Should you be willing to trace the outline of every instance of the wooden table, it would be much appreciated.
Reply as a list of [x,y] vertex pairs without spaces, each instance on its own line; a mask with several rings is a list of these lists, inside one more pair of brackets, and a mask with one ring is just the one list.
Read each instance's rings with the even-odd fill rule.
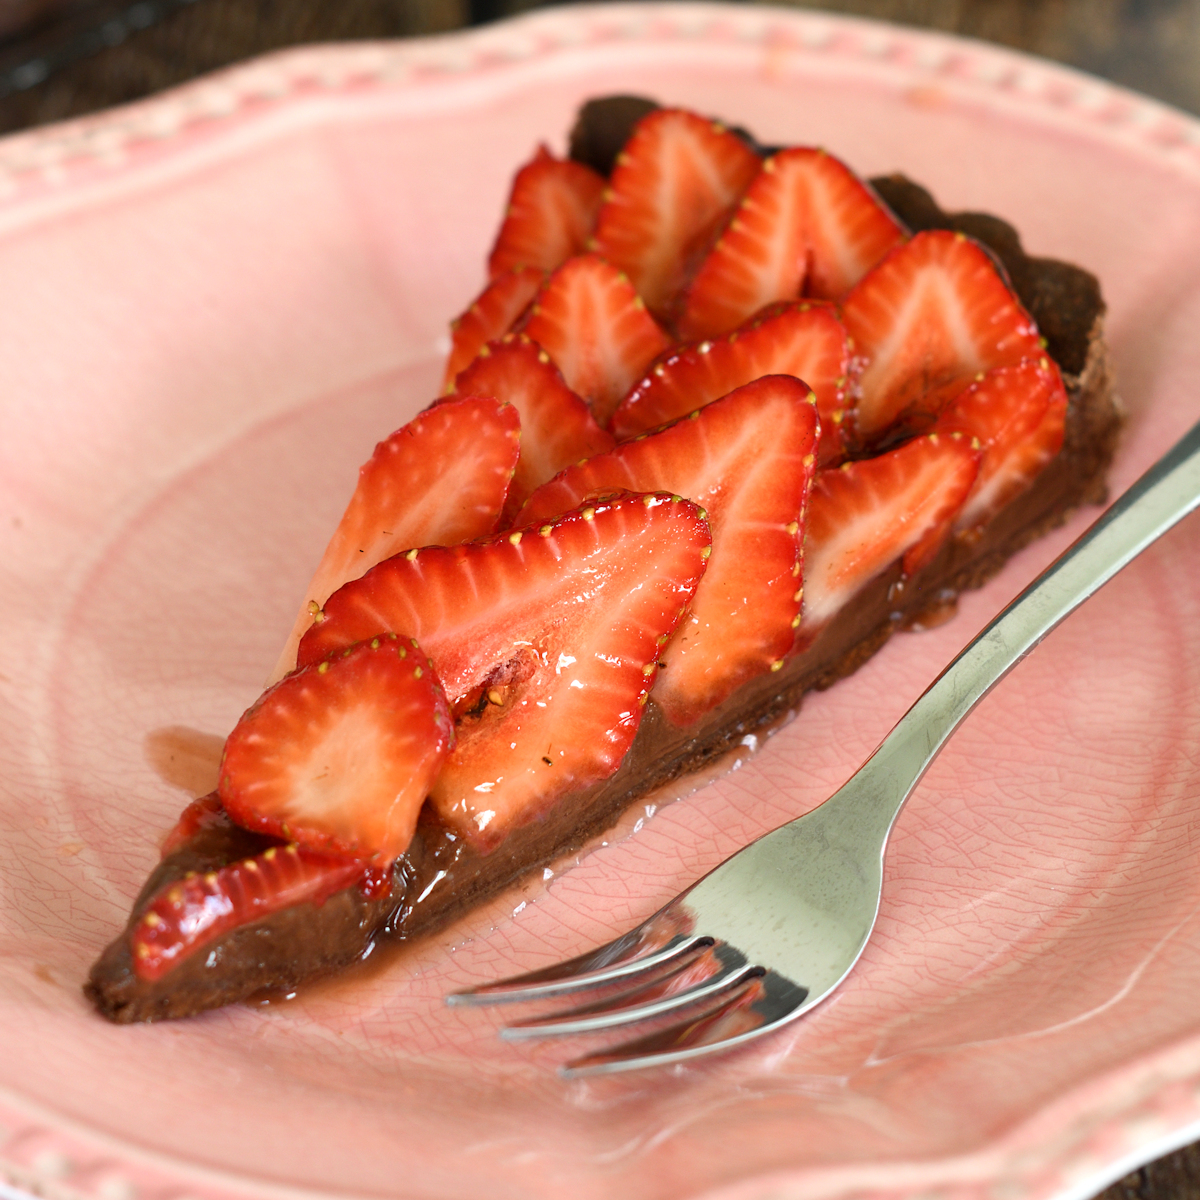
[[[131,100],[253,55],[300,42],[423,35],[493,20],[536,6],[527,0],[0,0],[0,134]],[[911,24],[989,40],[1086,69],[1200,115],[1200,0],[827,0],[820,4],[794,0],[792,4]],[[1200,1195],[1200,1146],[1199,1142],[1136,1171],[1102,1193],[1096,1200],[1196,1200]]]

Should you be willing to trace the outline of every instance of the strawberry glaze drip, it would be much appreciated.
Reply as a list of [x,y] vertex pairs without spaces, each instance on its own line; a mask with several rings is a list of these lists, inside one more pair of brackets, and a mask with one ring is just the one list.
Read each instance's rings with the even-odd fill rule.
[[131,932],[131,948],[136,974],[143,980],[154,982],[195,950],[240,926],[256,922],[280,910],[307,902],[319,905],[334,894],[360,881],[368,895],[386,894],[388,883],[385,872],[371,871],[359,860],[319,854],[291,845],[271,847],[258,855],[203,874],[194,873],[162,889],[147,907]]

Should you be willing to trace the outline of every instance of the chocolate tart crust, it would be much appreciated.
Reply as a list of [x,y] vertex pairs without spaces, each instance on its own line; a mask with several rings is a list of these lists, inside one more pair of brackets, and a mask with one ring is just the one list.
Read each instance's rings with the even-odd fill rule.
[[[208,871],[260,852],[271,842],[222,819],[160,862],[136,899],[126,929],[107,947],[92,969],[83,990],[100,1013],[119,1024],[179,1017],[250,998],[266,989],[288,991],[308,980],[336,972],[363,958],[379,941],[406,941],[433,932],[530,873],[586,844],[609,827],[637,800],[680,777],[704,770],[751,735],[761,736],[797,711],[805,691],[827,688],[859,667],[900,627],[937,623],[950,611],[959,592],[982,585],[1019,549],[1070,517],[1081,504],[1104,501],[1106,477],[1122,422],[1103,333],[1104,305],[1097,280],[1078,266],[1026,255],[1012,226],[986,214],[942,212],[925,189],[898,174],[870,181],[879,195],[912,231],[934,228],[961,230],[986,245],[1003,266],[1023,304],[1033,316],[1063,374],[1069,399],[1063,450],[1035,482],[981,529],[948,541],[933,562],[907,581],[896,566],[876,579],[777,672],[752,681],[686,731],[673,728],[651,700],[631,751],[613,777],[577,793],[541,818],[513,831],[498,848],[484,855],[424,813],[409,851],[397,862],[389,896],[369,898],[354,886],[319,904],[299,904],[202,946],[156,982],[139,979],[134,970],[129,935],[156,892],[192,871]],[[587,105],[571,139],[574,156],[609,169],[631,126],[653,103],[628,97]],[[617,118],[605,124],[604,103],[618,105]]]

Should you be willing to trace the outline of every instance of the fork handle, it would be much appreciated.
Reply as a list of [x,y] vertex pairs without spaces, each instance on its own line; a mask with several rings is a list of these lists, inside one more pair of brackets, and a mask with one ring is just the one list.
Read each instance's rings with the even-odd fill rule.
[[1144,550],[1200,504],[1200,426],[1199,422],[1005,609],[950,663],[903,717],[859,772],[872,777],[872,786],[856,794],[871,796],[872,824],[881,823],[884,838],[910,794],[952,733],[983,697],[1056,626]]

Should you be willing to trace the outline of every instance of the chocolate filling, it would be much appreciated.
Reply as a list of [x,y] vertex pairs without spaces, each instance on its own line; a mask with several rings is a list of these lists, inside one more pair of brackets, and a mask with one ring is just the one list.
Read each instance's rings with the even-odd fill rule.
[[[459,914],[607,830],[632,803],[673,780],[711,765],[750,735],[762,735],[796,710],[806,690],[826,688],[864,663],[898,627],[931,624],[943,619],[961,590],[982,585],[1017,550],[1069,517],[1080,504],[1104,500],[1106,475],[1121,424],[1102,333],[1104,306],[1096,278],[1076,266],[1025,255],[1013,228],[984,213],[944,214],[925,190],[900,175],[871,180],[878,194],[910,229],[960,229],[989,247],[1006,271],[1063,373],[1069,399],[1064,447],[1044,473],[976,534],[950,539],[934,561],[909,580],[902,579],[898,564],[872,582],[780,671],[757,678],[686,731],[677,730],[651,702],[631,750],[615,775],[576,794],[540,819],[513,831],[497,849],[483,855],[425,812],[408,852],[396,863],[390,895],[370,898],[354,886],[317,905],[304,903],[240,928],[196,950],[156,982],[139,979],[134,969],[129,934],[155,893],[192,871],[205,872],[261,852],[270,842],[223,819],[202,830],[158,865],[139,894],[126,929],[95,962],[84,990],[102,1015],[121,1023],[185,1016],[247,998],[265,989],[288,991],[307,980],[347,968],[384,940],[409,940],[445,926]],[[572,156],[608,173],[634,122],[655,105],[639,98],[619,97],[587,104],[572,135]]]

